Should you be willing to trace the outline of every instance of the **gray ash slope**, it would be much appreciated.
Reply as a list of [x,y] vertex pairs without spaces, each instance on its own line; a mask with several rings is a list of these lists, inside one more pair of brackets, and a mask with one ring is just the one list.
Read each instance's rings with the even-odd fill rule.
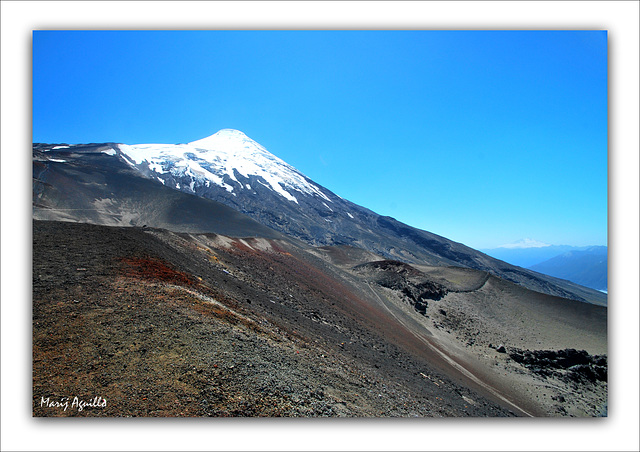
[[[87,219],[75,205],[80,201],[57,198],[55,203],[49,202],[56,187],[55,172],[67,172],[69,178],[81,174],[86,180],[83,186],[76,186],[78,198],[85,192],[90,203],[107,199],[115,200],[121,193],[99,198],[91,190],[91,178],[96,176],[107,191],[121,190],[110,185],[114,182],[122,184],[121,180],[109,180],[107,167],[116,167],[120,174],[126,173],[128,183],[141,184],[135,177],[145,178],[150,184],[144,188],[151,190],[151,181],[163,196],[171,190],[214,201],[230,207],[269,228],[314,246],[345,245],[370,251],[388,259],[423,265],[464,267],[481,270],[542,293],[606,306],[606,295],[570,282],[511,265],[443,237],[404,224],[390,217],[382,216],[342,198],[315,183],[240,132],[226,129],[206,138],[186,145],[146,145],[98,144],[82,146],[34,145],[34,177],[39,190],[34,190],[34,218],[90,221],[98,224],[147,225],[179,230],[172,222],[177,218],[156,220],[154,212],[163,211],[162,202],[148,201],[131,207],[129,202],[120,206],[115,216]],[[230,233],[212,226],[209,219],[189,219],[194,223],[189,231]],[[197,208],[198,215],[207,215],[205,208]],[[76,165],[72,170],[64,168],[65,164]],[[180,214],[176,217],[184,222],[186,215]],[[134,209],[146,210],[144,216]],[[126,172],[124,165],[134,172]],[[129,199],[135,199],[133,190]]]
[[[348,265],[341,250],[313,248],[287,239],[233,238],[216,234],[178,233],[154,228],[112,227],[66,222],[35,220],[34,224],[33,295],[34,416],[437,416],[596,416],[606,401],[606,384],[596,372],[606,371],[606,337],[599,324],[606,325],[606,307],[563,300],[582,311],[565,319],[552,298],[468,269],[434,268],[421,270],[395,261],[361,267]],[[105,394],[111,402],[105,411],[57,412],[41,408],[38,393],[57,397],[73,394]],[[438,280],[428,288],[445,287],[448,293],[425,300],[425,311],[407,309],[403,281],[414,287]],[[581,358],[580,368],[564,369],[559,359],[566,355]],[[499,337],[509,354],[491,348]],[[533,319],[524,326],[532,331],[523,333],[518,317]],[[330,263],[336,257],[351,270],[342,270]],[[502,316],[497,321],[491,306]]]
[[94,144],[68,147],[60,151],[50,149],[56,145],[35,145],[33,153],[33,219],[69,221],[114,226],[150,226],[183,232],[199,232],[214,231],[235,236],[258,236],[268,238],[282,238],[282,234],[264,226],[232,208],[208,199],[184,193],[164,186],[156,181],[141,177],[138,171],[134,170],[120,158],[105,153],[114,152],[114,144]]
[[[34,416],[286,416],[291,417],[370,416],[514,416],[508,410],[449,379],[426,359],[423,353],[397,340],[394,321],[363,301],[355,288],[317,267],[310,255],[287,241],[258,239],[234,240],[211,234],[180,234],[152,228],[112,227],[51,221],[34,221]],[[41,408],[37,394],[63,395],[88,393],[104,394],[110,400],[106,411],[57,412]],[[476,400],[471,407],[462,396]],[[440,383],[435,386],[424,375]],[[363,305],[372,311],[362,312]]]

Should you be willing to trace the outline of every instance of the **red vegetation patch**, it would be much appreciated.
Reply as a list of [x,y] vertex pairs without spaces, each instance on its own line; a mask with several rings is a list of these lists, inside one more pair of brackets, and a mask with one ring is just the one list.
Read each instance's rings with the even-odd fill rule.
[[194,281],[185,273],[172,269],[163,262],[159,260],[144,258],[124,258],[120,260],[127,265],[125,272],[126,276],[153,280],[157,280],[178,285],[195,285]]

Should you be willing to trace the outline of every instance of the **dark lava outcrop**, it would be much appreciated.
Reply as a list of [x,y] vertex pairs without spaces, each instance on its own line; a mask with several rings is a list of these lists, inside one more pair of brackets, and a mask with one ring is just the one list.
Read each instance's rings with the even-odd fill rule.
[[607,357],[604,355],[591,355],[583,350],[568,349],[553,351],[555,350],[533,350],[535,351],[515,349],[509,352],[509,356],[515,361],[526,367],[535,373],[544,377],[553,376],[560,378],[566,381],[579,382],[584,381],[592,383],[607,381]]
[[408,303],[413,306],[416,311],[423,315],[426,315],[429,300],[439,300],[447,294],[448,290],[445,286],[429,279],[426,274],[405,263],[397,261],[385,260],[357,265],[354,269],[355,272],[362,275],[368,280],[386,288],[398,291],[402,294]]

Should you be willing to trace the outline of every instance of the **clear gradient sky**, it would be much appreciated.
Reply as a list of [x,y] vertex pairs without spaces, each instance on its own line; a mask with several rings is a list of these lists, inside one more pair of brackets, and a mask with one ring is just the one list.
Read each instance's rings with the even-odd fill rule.
[[607,245],[607,31],[562,32],[326,31],[275,32],[271,31],[168,32],[37,31],[33,35],[33,142],[61,143],[120,142],[129,144],[190,142],[225,128],[239,129],[315,181],[344,198],[382,214],[476,248],[491,248],[527,237],[550,244]]

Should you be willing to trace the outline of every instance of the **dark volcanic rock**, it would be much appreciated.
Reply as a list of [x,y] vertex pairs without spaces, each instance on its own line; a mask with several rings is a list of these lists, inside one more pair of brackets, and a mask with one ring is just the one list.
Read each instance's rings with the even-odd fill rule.
[[604,355],[590,355],[584,350],[567,349],[554,351],[552,350],[541,350],[533,351],[516,349],[508,355],[515,361],[523,365],[538,374],[544,376],[555,375],[567,381],[579,381],[584,380],[594,383],[597,381],[607,381],[607,357]]
[[354,271],[365,276],[369,280],[383,287],[394,290],[402,294],[409,304],[413,306],[415,310],[421,314],[425,315],[430,300],[439,300],[447,294],[448,289],[442,285],[432,280],[425,274],[408,264],[402,262],[385,260],[361,264],[354,267]]

